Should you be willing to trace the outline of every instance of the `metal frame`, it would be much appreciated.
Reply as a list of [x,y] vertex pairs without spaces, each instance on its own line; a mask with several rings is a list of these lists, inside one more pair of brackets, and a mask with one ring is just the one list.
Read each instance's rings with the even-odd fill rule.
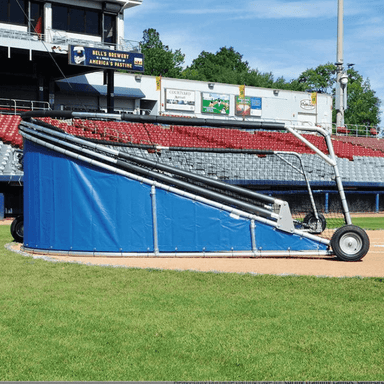
[[[294,126],[296,127],[287,127],[287,130],[310,148],[316,152],[319,156],[334,168],[335,175],[335,179],[337,187],[341,200],[345,221],[347,225],[351,225],[352,223],[347,202],[346,199],[344,190],[336,160],[336,158],[331,139],[330,132],[318,127]],[[328,156],[321,151],[315,146],[306,139],[298,132],[295,130],[304,131],[313,131],[321,134],[325,139],[326,143],[330,156]]]
[[[292,152],[276,152],[275,155],[298,172],[303,175],[307,188],[310,198],[311,205],[315,216],[316,220],[319,220],[319,217],[315,202],[313,195],[312,189],[310,185],[309,180],[302,161],[302,157],[298,153]],[[301,165],[301,170],[299,169],[282,156],[280,155],[282,154],[288,154],[297,156]]]
[[[338,259],[345,261],[356,261],[365,256],[369,248],[369,239],[364,230],[351,224],[351,219],[329,132],[319,127],[297,126],[286,126],[282,123],[266,122],[223,121],[216,119],[185,119],[163,116],[122,115],[73,112],[56,112],[39,111],[25,113],[19,128],[24,138],[49,149],[81,161],[151,186],[152,225],[153,235],[153,252],[100,252],[54,251],[40,250],[45,253],[87,256],[103,256],[144,257],[148,256],[181,257],[243,257],[276,256],[288,257],[297,256],[322,256],[335,254]],[[334,168],[337,187],[341,199],[346,226],[338,228],[330,240],[315,235],[295,228],[289,206],[287,202],[253,192],[240,192],[234,197],[224,194],[225,190],[238,187],[200,176],[169,166],[159,165],[157,161],[146,160],[136,156],[128,155],[107,147],[107,141],[102,145],[67,134],[55,127],[46,123],[34,121],[31,117],[46,117],[51,117],[123,120],[147,123],[174,124],[219,127],[227,127],[252,130],[262,129],[269,130],[287,130],[310,148],[325,161]],[[204,246],[201,251],[185,252],[160,252],[158,244],[156,194],[157,188],[203,203],[227,212],[234,218],[248,218],[251,243],[251,250],[241,251],[221,251],[206,252]],[[289,242],[285,244],[284,250],[263,251],[256,243],[256,222],[266,224],[271,231],[278,230],[285,232],[288,240],[290,234],[313,240],[315,244],[311,250],[290,250]],[[329,155],[324,153],[302,136],[302,132],[310,131],[318,133],[324,136]],[[247,201],[242,200],[241,195],[253,193],[255,198],[265,203],[263,207],[251,204]],[[167,175],[167,173],[180,174],[187,173],[189,178],[198,179],[198,185]],[[278,151],[259,151],[259,153],[280,155]],[[152,145],[152,148],[161,149],[169,147]],[[31,250],[26,243],[25,249]],[[212,187],[223,191],[212,190]],[[354,242],[360,246],[353,246]],[[344,245],[348,245],[347,252]],[[305,176],[308,187],[308,178]],[[202,188],[201,183],[206,184]]]

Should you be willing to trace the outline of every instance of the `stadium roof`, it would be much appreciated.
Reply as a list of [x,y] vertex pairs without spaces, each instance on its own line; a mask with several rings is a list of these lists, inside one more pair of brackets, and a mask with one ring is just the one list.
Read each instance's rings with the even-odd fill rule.
[[[90,84],[86,81],[82,82],[77,79],[71,79],[69,80],[60,80],[55,82],[59,87],[61,91],[66,92],[84,93],[90,95],[96,95],[107,96],[107,85],[98,85]],[[120,97],[136,99],[140,99],[145,97],[145,94],[138,88],[114,87],[114,97]]]

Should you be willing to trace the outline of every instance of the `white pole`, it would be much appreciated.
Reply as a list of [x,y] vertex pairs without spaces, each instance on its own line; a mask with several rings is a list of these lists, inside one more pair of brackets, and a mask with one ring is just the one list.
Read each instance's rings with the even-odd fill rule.
[[338,23],[337,44],[337,62],[343,64],[343,4],[344,0],[338,0]]
[[343,72],[343,11],[343,4],[344,0],[338,0],[338,17],[337,40],[337,77],[336,82],[337,80],[338,87],[336,87],[336,91],[338,94],[339,105],[335,107],[337,108],[336,121],[336,127],[340,127],[344,126],[344,96],[343,87],[341,83],[341,79]]

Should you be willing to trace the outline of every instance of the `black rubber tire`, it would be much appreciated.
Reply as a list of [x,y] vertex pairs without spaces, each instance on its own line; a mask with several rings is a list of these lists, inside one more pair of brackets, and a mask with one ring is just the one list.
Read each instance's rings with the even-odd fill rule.
[[370,245],[370,241],[368,236],[365,231],[361,228],[354,225],[347,225],[337,229],[333,235],[330,242],[334,253],[339,260],[346,261],[358,261],[362,259],[367,253],[369,249]]
[[15,218],[12,222],[10,228],[11,235],[14,231],[14,228],[16,223],[16,219],[18,218]]
[[326,226],[326,220],[324,216],[320,213],[318,213],[318,220],[320,220],[321,224],[321,230],[320,232],[317,228],[317,220],[315,215],[313,212],[309,212],[305,217],[304,216],[303,223],[310,227],[309,228],[309,232],[315,234],[319,234],[321,233],[325,230]]
[[24,230],[23,216],[18,216],[12,222],[10,230],[11,230],[11,234],[16,242],[20,242],[21,243],[23,242]]

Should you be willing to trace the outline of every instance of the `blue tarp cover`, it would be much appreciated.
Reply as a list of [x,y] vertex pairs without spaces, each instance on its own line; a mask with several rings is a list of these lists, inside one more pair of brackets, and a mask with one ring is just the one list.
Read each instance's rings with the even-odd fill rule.
[[[24,243],[27,248],[63,251],[102,252],[154,252],[154,243],[151,186],[68,157],[30,142],[26,140],[24,149]],[[161,189],[156,187],[158,242],[160,252],[199,252],[251,250],[250,219],[234,217],[227,212],[216,208]],[[257,247],[266,250],[306,250],[325,249],[327,246],[305,238],[276,230],[268,225],[256,222],[256,237]]]

